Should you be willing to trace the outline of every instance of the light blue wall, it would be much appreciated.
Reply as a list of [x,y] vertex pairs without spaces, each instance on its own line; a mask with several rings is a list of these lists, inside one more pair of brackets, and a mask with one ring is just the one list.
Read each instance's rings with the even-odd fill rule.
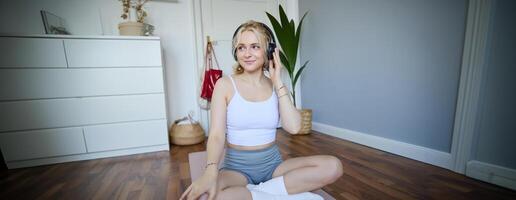
[[516,169],[516,11],[516,2],[512,0],[500,0],[496,1],[490,34],[489,47],[486,69],[484,76],[484,81],[482,82],[480,114],[478,123],[477,142],[474,146],[474,159],[484,162]]
[[467,2],[463,0],[450,1],[446,0],[421,1],[407,0],[328,0],[322,1],[300,0],[300,13],[310,10],[303,27],[302,44],[300,52],[301,62],[312,60],[302,77],[302,100],[303,108],[313,108],[313,121],[338,127],[448,152],[450,151],[461,63],[465,27]]

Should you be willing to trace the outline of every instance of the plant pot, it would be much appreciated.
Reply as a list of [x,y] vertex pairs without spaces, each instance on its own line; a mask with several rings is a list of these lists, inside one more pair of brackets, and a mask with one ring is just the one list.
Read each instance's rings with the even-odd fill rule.
[[144,34],[144,24],[139,22],[134,22],[130,21],[128,22],[123,22],[119,24],[119,31],[120,35],[131,36],[143,36]]
[[299,110],[301,114],[301,128],[298,134],[310,134],[312,129],[312,110],[310,109],[299,109]]

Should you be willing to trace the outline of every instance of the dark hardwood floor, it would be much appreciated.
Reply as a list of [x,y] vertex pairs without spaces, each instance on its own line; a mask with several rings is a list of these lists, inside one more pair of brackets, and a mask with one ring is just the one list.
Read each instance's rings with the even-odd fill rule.
[[[0,199],[176,199],[190,183],[188,161],[188,153],[205,150],[205,144],[183,147],[173,146],[170,152],[166,151],[129,156],[74,162],[20,169],[0,171]],[[490,199],[516,199],[516,192],[469,178],[451,171],[370,148],[329,136],[317,133],[306,136],[290,136],[280,130],[278,136],[278,144],[284,158],[321,154],[328,154],[336,156],[342,161],[344,168],[344,174],[337,182],[322,188],[337,199]]]

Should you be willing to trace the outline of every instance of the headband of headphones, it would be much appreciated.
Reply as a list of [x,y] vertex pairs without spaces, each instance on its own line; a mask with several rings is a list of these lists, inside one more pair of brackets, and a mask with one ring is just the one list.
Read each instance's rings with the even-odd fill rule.
[[[275,47],[276,49],[276,43],[273,32],[272,31],[267,25],[261,22],[256,22],[258,23],[265,29],[267,34],[268,34],[269,38],[268,44],[269,48],[267,50],[267,55],[269,60],[273,59],[272,58],[272,52],[273,54]],[[241,24],[235,31],[233,35],[233,40],[234,40],[239,31],[243,26],[247,24],[248,23],[243,23],[245,24]],[[234,48],[232,52],[234,59],[237,60],[236,51],[237,49],[233,47]]]

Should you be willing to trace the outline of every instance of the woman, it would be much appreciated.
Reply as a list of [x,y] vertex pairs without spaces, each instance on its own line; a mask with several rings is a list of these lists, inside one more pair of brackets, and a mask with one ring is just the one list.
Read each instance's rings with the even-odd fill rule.
[[[282,128],[291,134],[295,134],[300,130],[301,122],[301,115],[293,105],[289,97],[289,92],[281,80],[281,65],[279,59],[279,51],[275,46],[274,37],[271,30],[263,23],[252,21],[248,21],[237,28],[233,37],[233,54],[237,62],[235,74],[219,79],[215,86],[211,106],[211,123],[207,148],[207,162],[204,174],[187,188],[180,199],[197,199],[202,193],[208,193],[209,199],[237,200],[284,199],[323,199],[319,196],[308,192],[320,188],[337,180],[342,174],[342,164],[336,157],[323,155],[299,157],[282,161],[278,148],[275,144],[275,133],[281,116]],[[227,138],[227,143],[224,164],[221,170],[217,168],[222,156]],[[265,75],[264,71],[269,71],[269,78]]]

